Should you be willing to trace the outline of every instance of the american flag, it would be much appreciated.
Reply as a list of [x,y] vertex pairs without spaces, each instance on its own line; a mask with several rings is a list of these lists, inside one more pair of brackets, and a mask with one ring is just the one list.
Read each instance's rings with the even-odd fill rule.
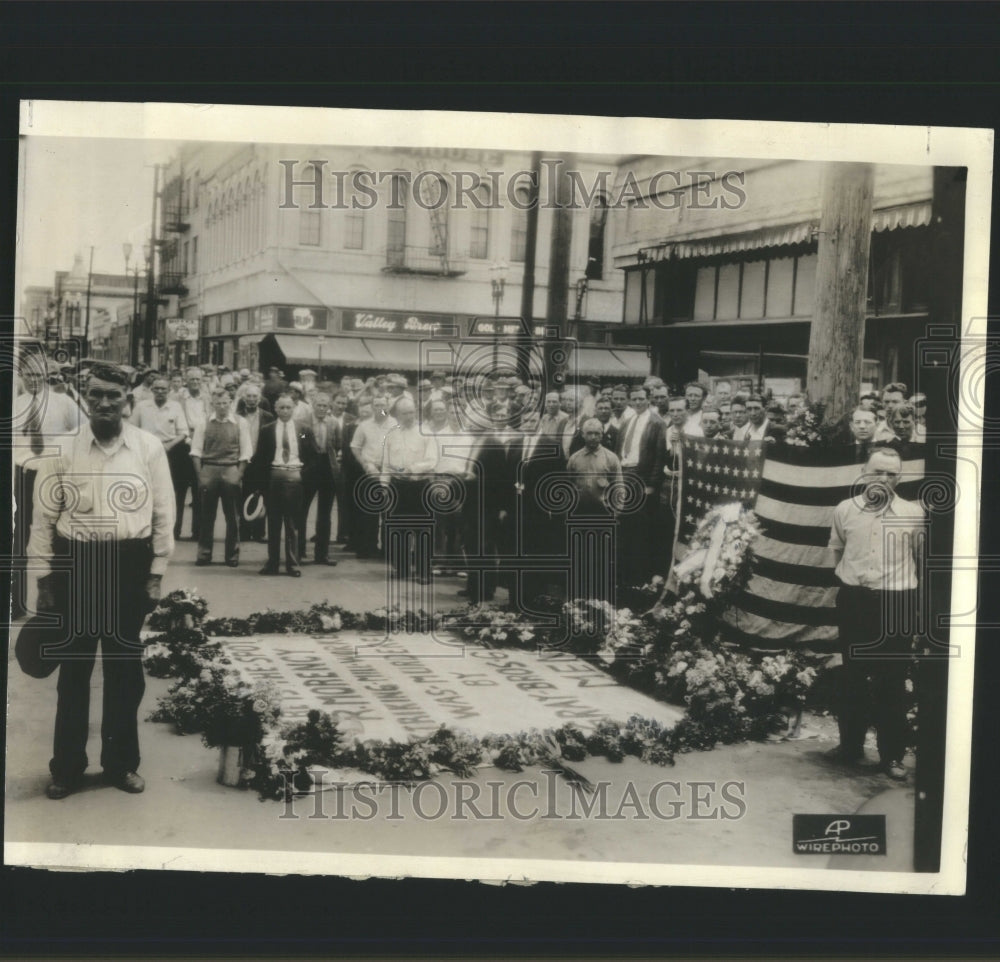
[[761,482],[764,451],[761,441],[741,441],[684,437],[682,443],[680,502],[678,506],[673,560],[680,561],[686,552],[686,546],[698,525],[707,512],[717,505],[739,502],[746,508],[753,507]]

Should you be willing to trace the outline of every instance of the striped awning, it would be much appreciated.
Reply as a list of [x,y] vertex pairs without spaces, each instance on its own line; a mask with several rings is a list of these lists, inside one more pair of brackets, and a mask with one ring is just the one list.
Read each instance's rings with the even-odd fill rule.
[[[811,242],[820,228],[820,221],[818,217],[788,225],[772,226],[720,236],[665,243],[641,249],[636,262],[652,262],[675,259],[704,258],[762,249],[796,245]],[[872,228],[874,232],[929,225],[931,217],[931,201],[925,201],[877,209],[872,213]],[[628,262],[634,261],[630,255]]]

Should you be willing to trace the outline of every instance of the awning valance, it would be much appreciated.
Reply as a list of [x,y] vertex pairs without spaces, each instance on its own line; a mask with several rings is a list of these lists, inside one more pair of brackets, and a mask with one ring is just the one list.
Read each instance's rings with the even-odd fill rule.
[[645,350],[638,351],[597,347],[578,346],[575,350],[570,365],[571,369],[575,367],[576,372],[583,376],[635,377],[648,375],[650,371],[650,360]]
[[[666,241],[656,245],[642,248],[635,254],[622,258],[620,266],[629,267],[645,262],[654,262],[674,259],[705,258],[747,251],[801,244],[813,240],[820,227],[820,218],[816,217],[793,224],[764,227],[732,234],[672,242]],[[929,225],[931,217],[931,201],[927,200],[918,202],[877,209],[872,213],[872,230],[876,232]]]
[[325,337],[321,346],[318,336],[312,335],[272,334],[274,341],[289,364],[307,364],[318,363],[322,357],[323,365],[346,367],[373,367],[377,365],[361,339],[345,337]]

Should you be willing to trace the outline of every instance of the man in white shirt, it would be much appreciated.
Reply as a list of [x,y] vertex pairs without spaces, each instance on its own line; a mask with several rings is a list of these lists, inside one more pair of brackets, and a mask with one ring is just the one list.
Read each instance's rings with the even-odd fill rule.
[[382,468],[383,478],[397,494],[396,503],[387,523],[388,558],[395,576],[400,579],[414,577],[421,584],[428,584],[430,572],[427,563],[432,551],[432,545],[423,546],[418,542],[424,532],[409,529],[405,521],[399,520],[427,517],[428,513],[424,500],[424,494],[438,462],[438,445],[433,433],[423,434],[418,424],[415,401],[401,396],[394,405],[398,424],[386,434]]
[[162,443],[167,456],[175,492],[176,514],[174,533],[175,541],[181,537],[180,523],[187,491],[190,485],[190,461],[188,441],[190,433],[181,405],[169,399],[169,381],[162,375],[153,380],[151,387],[153,398],[142,402],[136,406],[130,419],[130,423],[155,435]]
[[26,354],[20,363],[20,375],[24,391],[14,399],[10,439],[15,467],[14,496],[17,508],[12,561],[12,619],[22,618],[26,611],[25,585],[26,551],[32,526],[36,473],[43,459],[55,456],[78,434],[86,419],[79,405],[65,394],[54,391],[47,384],[46,360],[42,355]]
[[88,765],[87,749],[92,676],[98,645],[102,653],[103,718],[101,724],[101,763],[106,780],[126,793],[141,793],[146,785],[137,772],[140,763],[137,715],[145,688],[140,631],[144,618],[160,598],[162,577],[173,549],[174,499],[167,460],[161,442],[122,419],[129,379],[121,368],[102,362],[95,363],[85,392],[91,419],[54,457],[44,459],[37,476],[38,489],[49,493],[38,500],[28,554],[34,568],[44,571],[38,585],[38,611],[57,615],[65,639],[54,641],[56,652],[40,655],[60,659],[55,730],[47,796],[56,801],[76,790]]
[[746,400],[745,408],[748,420],[745,425],[734,429],[733,440],[749,440],[762,441],[773,435],[762,397],[758,395],[753,395]]
[[248,426],[245,420],[232,412],[230,394],[221,386],[212,393],[213,415],[205,424],[196,426],[191,447],[191,458],[198,476],[201,501],[201,528],[196,566],[211,565],[216,515],[221,500],[226,525],[225,546],[225,563],[231,567],[238,567],[240,550],[239,529],[239,516],[242,500],[242,478],[253,453]]
[[625,385],[619,384],[614,387],[611,394],[612,414],[611,423],[622,436],[624,425],[635,416],[635,411],[630,407],[628,402],[629,398],[628,389]]
[[[211,402],[210,395],[204,385],[205,374],[200,367],[192,367],[187,370],[185,385],[181,390],[179,399],[187,425],[192,437],[199,424],[204,425],[211,413]],[[187,488],[191,489],[191,540],[198,540],[200,535],[201,503],[197,475],[188,449],[185,459],[177,455],[178,461],[186,460],[187,464],[180,464],[182,478],[186,480],[187,487],[182,497],[186,500]],[[179,532],[182,525],[183,515],[183,501],[177,513],[176,524]]]
[[[369,479],[368,484],[374,483],[380,476],[383,462],[385,437],[397,424],[396,420],[387,414],[388,398],[384,391],[372,398],[373,417],[359,422],[351,441],[352,453]],[[357,491],[352,506],[356,523],[352,528],[351,537],[359,558],[376,557],[377,551],[379,514],[367,505],[358,503]]]
[[907,733],[905,684],[913,643],[910,633],[916,623],[918,592],[925,553],[925,513],[919,505],[900,499],[894,492],[902,473],[902,460],[897,450],[879,447],[872,452],[864,469],[864,491],[836,506],[828,547],[840,587],[836,602],[843,664],[837,695],[837,713],[841,744],[829,754],[835,759],[852,765],[863,761],[865,736],[870,723],[876,726],[881,767],[893,780],[906,780],[907,772],[903,765]]
[[685,385],[684,392],[688,407],[688,416],[684,428],[684,433],[690,437],[703,437],[704,433],[701,424],[702,415],[701,410],[708,392],[706,386],[696,380]]
[[904,403],[907,395],[907,386],[900,382],[888,384],[883,391],[882,401],[884,409],[883,415],[877,423],[874,441],[878,442],[893,441],[896,436],[891,426],[891,416],[895,408]]

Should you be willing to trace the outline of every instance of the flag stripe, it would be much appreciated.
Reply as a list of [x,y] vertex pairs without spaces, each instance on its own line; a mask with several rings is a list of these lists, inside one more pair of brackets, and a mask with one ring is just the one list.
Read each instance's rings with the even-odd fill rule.
[[825,627],[807,627],[796,624],[783,624],[731,609],[725,617],[725,632],[727,639],[747,647],[762,650],[786,650],[791,647],[801,650],[805,648],[816,652],[831,653],[840,650],[836,629]]
[[[756,557],[785,564],[815,567],[828,565],[829,561],[828,551],[826,543],[820,546],[795,544],[775,539],[762,534],[753,545],[753,552]],[[772,528],[773,524],[769,522],[768,526]]]
[[833,521],[834,510],[836,503],[824,505],[812,505],[778,501],[760,494],[757,500],[756,511],[761,518],[767,520],[780,518],[783,523],[807,527],[825,527],[828,535]]
[[797,545],[803,545],[826,548],[829,542],[829,527],[824,530],[820,527],[808,525],[789,524],[771,519],[766,520],[762,519],[762,528],[767,535],[773,539]]
[[755,558],[753,568],[754,574],[772,581],[779,581],[794,585],[827,588],[836,587],[837,583],[833,569],[827,566],[816,566],[784,563],[763,557],[758,554]]
[[[802,625],[816,627],[822,626],[835,627],[836,609],[832,606],[817,607],[807,603],[799,604],[774,600],[771,598],[747,592],[740,598],[739,607],[744,611],[774,621],[793,622]],[[831,601],[835,599],[835,594],[832,589],[829,593]],[[804,589],[797,596],[805,599]]]

